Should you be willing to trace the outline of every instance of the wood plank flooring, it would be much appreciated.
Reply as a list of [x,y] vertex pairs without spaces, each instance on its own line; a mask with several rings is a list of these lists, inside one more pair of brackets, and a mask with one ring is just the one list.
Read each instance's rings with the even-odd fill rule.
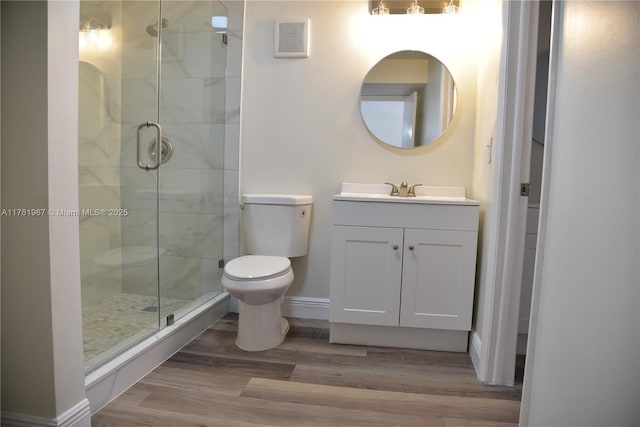
[[237,315],[229,314],[134,386],[92,417],[92,426],[346,426],[371,426],[504,427],[518,425],[521,384],[511,387],[486,386],[478,382],[468,354],[373,347],[329,344],[328,322],[290,318],[291,328],[286,340],[277,348],[262,352],[245,352],[234,345]]

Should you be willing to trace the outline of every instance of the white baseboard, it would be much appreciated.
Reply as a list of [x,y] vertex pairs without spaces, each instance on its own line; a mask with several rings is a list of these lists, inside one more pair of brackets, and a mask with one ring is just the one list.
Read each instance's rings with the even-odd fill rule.
[[[329,312],[330,300],[326,298],[294,297],[285,297],[281,308],[283,317],[291,317],[309,319],[329,320]],[[238,312],[238,307],[237,300],[233,297],[230,298],[230,311],[236,313]]]
[[10,413],[2,412],[1,425],[9,427],[31,427],[46,426],[69,427],[90,427],[91,423],[91,413],[89,400],[85,398],[77,404],[56,418],[47,418],[15,413]]
[[282,307],[283,316],[288,317],[327,320],[329,319],[329,310],[330,300],[327,298],[292,297],[285,297]]
[[482,345],[480,337],[476,331],[472,331],[471,336],[471,340],[469,347],[469,352],[471,360],[476,372],[476,375],[480,381],[484,382],[484,377],[485,375],[481,366],[480,361],[481,347]]

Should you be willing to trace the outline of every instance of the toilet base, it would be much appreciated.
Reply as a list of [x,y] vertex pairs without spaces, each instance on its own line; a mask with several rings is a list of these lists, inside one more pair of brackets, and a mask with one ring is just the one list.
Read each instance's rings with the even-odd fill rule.
[[278,346],[284,339],[289,329],[289,325],[287,320],[281,317],[281,297],[275,301],[270,303],[259,305],[252,305],[239,301],[239,315],[236,345],[240,348],[247,351],[264,351]]

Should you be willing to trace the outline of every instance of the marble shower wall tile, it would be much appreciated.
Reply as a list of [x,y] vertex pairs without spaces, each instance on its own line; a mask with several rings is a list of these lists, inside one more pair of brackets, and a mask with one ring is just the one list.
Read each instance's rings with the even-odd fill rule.
[[[201,170],[197,169],[161,169],[158,173],[160,184],[158,195],[158,204],[160,212],[173,213],[187,213],[198,214],[202,212],[204,196],[201,184]],[[175,217],[174,221],[184,221],[185,219]]]
[[122,79],[122,86],[123,97],[122,102],[122,123],[131,124],[138,125],[150,121],[157,121],[157,81],[153,78],[147,79]]
[[122,80],[139,80],[156,79],[157,39],[147,32],[147,27],[158,23],[160,11],[158,1],[122,1],[122,37],[121,41],[122,49]]
[[[78,129],[79,209],[117,209],[121,207],[120,179],[121,95],[121,65],[119,45],[116,41],[113,46],[105,50],[91,48],[81,49],[79,53],[79,124]],[[82,304],[92,304],[121,292],[121,270],[117,267],[105,269],[96,264],[95,257],[121,244],[121,218],[111,216],[89,216],[79,215]],[[98,12],[108,13],[112,18],[112,26],[109,32],[115,41],[120,38],[122,29],[121,3],[108,1],[83,1],[80,6],[82,15],[91,16]]]
[[223,218],[219,216],[182,213],[161,213],[159,218],[160,224],[160,246],[167,254],[206,259],[220,259],[222,255],[221,243],[223,230],[222,225]]
[[227,31],[228,39],[227,52],[226,77],[241,77],[242,61],[242,30],[231,29]]
[[157,247],[158,244],[157,229],[158,220],[156,212],[146,212],[131,210],[126,218],[122,222],[122,248],[137,246],[148,247]]
[[119,185],[120,181],[120,168],[114,167],[109,167],[85,166],[79,165],[79,179],[80,185]]
[[160,292],[163,297],[188,300],[192,300],[202,296],[201,287],[201,275],[200,266],[201,258],[195,257],[169,256],[165,255],[160,257]]
[[224,123],[231,124],[240,123],[240,111],[241,79],[238,77],[228,77],[225,82],[226,94],[224,109],[225,109],[225,116]]
[[239,171],[240,155],[239,139],[240,131],[240,123],[232,123],[230,124],[225,124],[224,158],[224,171],[232,170]]
[[95,257],[105,252],[119,242],[119,235],[114,232],[115,229],[120,227],[119,219],[99,216],[84,219],[79,222],[80,236],[88,236],[80,239],[80,258],[82,262],[93,262]]
[[[171,27],[163,32],[163,45],[162,49],[163,63],[162,76],[167,79],[180,78],[198,78],[203,79],[213,77],[225,77],[225,49],[221,48],[222,36],[218,34],[212,34],[211,28],[205,32],[185,32],[181,29]],[[211,58],[203,60],[203,52],[211,53]]]
[[81,261],[80,265],[81,275],[81,296],[83,309],[91,306],[122,292],[122,273],[120,269],[116,267],[108,271],[105,271],[96,266],[93,260]]
[[[109,54],[87,52],[81,57],[80,140],[80,160],[81,206],[91,208],[103,207],[126,208],[130,215],[117,218],[85,218],[81,219],[83,288],[97,289],[114,290],[122,286],[131,291],[136,280],[144,291],[155,287],[140,281],[133,270],[103,272],[94,262],[96,256],[110,249],[133,246],[156,246],[158,238],[164,254],[161,260],[162,290],[176,298],[196,298],[204,293],[221,289],[217,259],[236,257],[239,252],[238,234],[239,210],[237,200],[238,186],[240,90],[243,2],[195,1],[165,1],[161,4],[168,26],[164,30],[160,114],[164,135],[170,138],[175,148],[173,158],[156,173],[138,168],[136,164],[137,126],[149,120],[157,121],[156,38],[147,32],[147,26],[158,22],[159,10],[155,1],[98,1],[89,3],[111,10],[113,18],[112,34],[117,41]],[[222,36],[211,27],[211,16],[224,14],[226,5],[229,14],[228,45],[222,44]],[[142,134],[142,161],[150,164],[154,161],[147,156],[147,146],[155,137],[154,129],[145,129]],[[159,220],[160,236],[156,235]]]
[[239,233],[240,225],[240,216],[241,212],[238,197],[238,170],[225,170],[225,177],[224,204],[224,235],[223,256],[225,260],[230,260],[240,255],[240,237]]
[[112,164],[111,157],[111,127],[108,121],[90,118],[83,118],[79,121],[78,150],[78,164],[84,166],[109,166]]
[[224,211],[224,180],[225,172],[222,170],[203,170],[201,171],[202,203],[201,212],[218,216],[222,216]]
[[164,125],[163,130],[163,136],[167,137],[173,144],[173,154],[170,160],[162,168],[169,169],[183,168],[188,169],[211,169],[222,170],[224,167],[224,140],[225,126],[222,124],[199,124],[169,123]]

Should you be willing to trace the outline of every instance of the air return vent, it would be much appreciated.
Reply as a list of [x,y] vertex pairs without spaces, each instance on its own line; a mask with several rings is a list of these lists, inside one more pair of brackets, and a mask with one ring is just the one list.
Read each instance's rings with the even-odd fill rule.
[[302,20],[281,21],[276,22],[275,27],[275,49],[274,56],[277,58],[304,58],[309,56],[309,27],[310,21],[307,19],[300,19]]

